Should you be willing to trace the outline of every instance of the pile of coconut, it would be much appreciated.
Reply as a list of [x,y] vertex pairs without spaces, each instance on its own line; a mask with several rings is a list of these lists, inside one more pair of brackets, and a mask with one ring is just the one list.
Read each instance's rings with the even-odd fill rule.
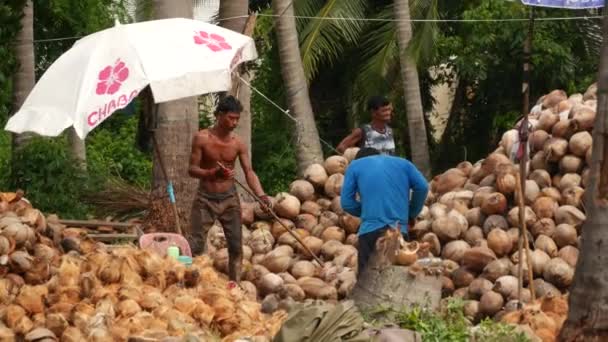
[[[499,147],[486,158],[475,163],[463,162],[431,180],[431,191],[415,226],[411,228],[412,235],[425,247],[418,252],[418,257],[427,256],[426,252],[443,259],[443,296],[457,296],[467,300],[467,312],[476,319],[502,314],[514,306],[518,297],[518,256],[519,216],[517,187],[518,167],[509,157],[518,141],[518,131],[514,129],[505,133]],[[281,218],[282,225],[258,207],[243,204],[244,288],[257,289],[259,299],[271,304],[287,298],[298,300],[313,298],[335,300],[347,296],[355,283],[357,231],[361,220],[344,212],[340,206],[340,192],[346,168],[357,152],[358,148],[350,148],[341,156],[331,156],[322,164],[313,164],[304,172],[304,178],[292,182],[288,193],[278,193],[275,198],[275,211]],[[531,131],[529,140],[530,160],[524,195],[525,210],[534,286],[537,297],[565,292],[571,283],[578,254],[580,227],[585,218],[582,195],[588,180],[592,140],[590,132],[595,116],[595,86],[591,86],[585,94],[574,94],[569,97],[560,89],[541,97],[529,116]],[[228,252],[221,228],[215,227],[210,231],[209,246],[216,267],[226,273]],[[309,248],[321,258],[322,264],[318,264],[285,229],[284,224],[295,231]],[[523,302],[530,299],[527,259],[524,254],[522,267],[524,276]],[[406,265],[416,259],[407,248],[403,248],[397,260]]]
[[574,94],[569,97],[559,89],[540,98],[530,115],[531,134],[529,138],[530,156],[529,169],[523,196],[525,207],[524,218],[527,226],[533,279],[529,279],[526,253],[520,260],[518,251],[519,223],[518,193],[519,165],[514,165],[508,156],[517,148],[519,132],[515,129],[505,132],[498,148],[486,158],[474,164],[464,162],[434,178],[431,183],[432,192],[428,198],[420,219],[412,230],[416,238],[430,244],[432,253],[443,258],[447,271],[443,277],[443,292],[445,296],[456,296],[467,300],[467,312],[474,319],[490,316],[499,316],[516,307],[518,295],[518,270],[521,262],[524,285],[522,301],[530,301],[530,284],[534,287],[536,296],[555,295],[566,292],[572,281],[579,252],[581,226],[586,217],[582,197],[588,181],[592,141],[591,130],[594,122],[596,105],[595,86],[591,86],[584,94]]
[[195,258],[192,266],[187,267],[171,258],[164,258],[155,253],[133,247],[107,248],[83,237],[63,237],[64,226],[59,224],[56,217],[45,217],[17,194],[0,193],[0,304],[0,340],[51,341],[121,341],[133,337],[156,340],[172,337],[191,336],[206,340],[222,338],[226,341],[258,336],[258,340],[270,340],[279,329],[286,316],[286,312],[278,311],[271,316],[262,313],[260,304],[248,293],[239,288],[229,289],[226,277],[215,270],[210,259],[206,256]]

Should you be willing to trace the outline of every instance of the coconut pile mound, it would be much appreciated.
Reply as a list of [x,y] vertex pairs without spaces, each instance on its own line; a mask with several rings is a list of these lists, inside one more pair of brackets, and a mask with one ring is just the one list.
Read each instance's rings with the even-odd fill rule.
[[[474,322],[486,317],[500,316],[516,307],[518,292],[518,256],[519,212],[516,191],[520,168],[508,157],[518,141],[518,131],[514,128],[504,134],[499,147],[486,158],[475,163],[463,162],[432,179],[428,198],[415,226],[411,228],[411,234],[420,244],[414,249],[419,257],[440,256],[444,297],[455,296],[467,300],[467,312]],[[244,280],[242,286],[272,308],[281,300],[292,299],[298,301],[308,298],[336,300],[348,295],[355,284],[357,231],[361,220],[344,212],[340,206],[340,192],[346,168],[359,149],[351,147],[341,156],[331,156],[322,164],[313,164],[304,172],[304,178],[293,181],[288,192],[276,194],[274,207],[283,224],[293,229],[310,249],[323,260],[320,266],[280,224],[256,206],[243,203]],[[531,131],[529,140],[530,160],[524,195],[525,213],[534,279],[528,279],[527,258],[523,256],[524,287],[521,300],[528,302],[531,296],[529,285],[532,280],[537,297],[565,293],[571,283],[578,254],[580,227],[585,218],[582,196],[588,180],[592,140],[590,132],[595,117],[596,89],[594,84],[585,93],[568,96],[564,91],[556,90],[540,98],[529,116]],[[221,227],[214,226],[209,233],[208,246],[216,268],[226,273],[228,255]],[[410,246],[402,246],[403,258],[396,258],[406,265],[412,262],[408,252]]]
[[432,191],[427,199],[425,207],[412,231],[416,238],[430,244],[432,254],[442,257],[445,270],[443,279],[443,296],[455,296],[466,300],[468,315],[476,321],[487,316],[498,318],[517,307],[518,289],[518,269],[522,261],[524,287],[521,300],[529,303],[531,295],[529,285],[533,285],[537,297],[566,293],[571,283],[579,251],[581,226],[586,217],[582,197],[588,181],[592,142],[591,131],[595,117],[596,99],[596,88],[594,84],[583,94],[574,94],[568,97],[564,91],[556,90],[540,98],[530,114],[531,132],[529,142],[531,160],[523,198],[525,205],[524,218],[527,226],[533,279],[529,279],[526,253],[519,261],[518,245],[519,223],[518,193],[519,165],[514,165],[508,156],[518,142],[518,131],[515,129],[505,132],[498,148],[484,159],[474,164],[464,162],[434,178],[431,183]]
[[261,304],[240,288],[229,289],[227,279],[213,268],[211,259],[205,256],[194,258],[192,266],[187,267],[171,258],[164,258],[155,253],[129,246],[110,249],[86,238],[63,237],[62,231],[65,227],[58,223],[56,217],[46,217],[19,196],[4,193],[0,195],[0,319],[0,340],[51,341],[125,341],[131,338],[140,338],[147,341],[176,340],[188,336],[193,340],[214,340],[231,341],[244,337],[252,337],[259,341],[269,341],[278,331],[286,316],[285,311],[277,311],[272,316],[261,313]]

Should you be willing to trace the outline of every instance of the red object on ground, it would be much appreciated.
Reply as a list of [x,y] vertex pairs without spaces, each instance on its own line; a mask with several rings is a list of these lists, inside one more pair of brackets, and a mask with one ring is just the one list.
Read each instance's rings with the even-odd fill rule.
[[145,234],[140,237],[139,242],[140,248],[152,250],[165,257],[167,253],[167,248],[171,246],[177,246],[180,250],[180,255],[184,255],[192,257],[191,249],[187,240],[181,235],[173,233],[148,233],[150,234]]

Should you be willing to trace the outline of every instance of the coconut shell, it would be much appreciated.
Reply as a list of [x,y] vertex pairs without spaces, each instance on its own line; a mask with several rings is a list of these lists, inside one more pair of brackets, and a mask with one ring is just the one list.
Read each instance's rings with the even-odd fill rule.
[[494,252],[488,248],[484,247],[473,247],[465,252],[463,259],[463,265],[472,271],[481,272],[487,264],[496,259]]
[[507,201],[506,197],[502,194],[498,192],[487,195],[482,203],[481,208],[482,213],[489,216],[489,215],[502,214],[506,211],[507,207]]
[[551,177],[549,173],[545,170],[543,169],[539,169],[531,172],[528,176],[529,180],[531,180],[535,182],[539,188],[540,189],[551,186]]
[[560,248],[568,245],[577,246],[577,232],[575,227],[571,225],[567,224],[559,224],[556,228],[552,238],[556,244]]
[[574,268],[560,258],[552,258],[546,265],[543,274],[543,278],[547,281],[559,288],[566,288],[570,286],[572,282],[574,274]]
[[430,247],[429,251],[435,256],[439,256],[441,251],[441,244],[437,235],[431,232],[429,232],[423,236],[421,241],[427,243],[431,246]]
[[548,161],[558,162],[567,152],[568,150],[568,141],[565,139],[556,137],[552,137],[544,144],[543,150]]
[[[526,180],[525,184],[524,195],[524,201],[526,205],[531,205],[541,193],[538,185],[535,181],[531,180]],[[519,192],[520,191],[516,192],[514,197],[515,199],[515,203],[519,203]]]
[[553,257],[557,256],[558,249],[557,246],[553,240],[549,237],[541,234],[537,237],[535,241],[535,248],[543,251],[548,255],[553,258]]
[[566,155],[560,160],[559,165],[560,171],[563,173],[574,173],[578,172],[582,169],[583,165],[583,160],[577,156],[576,156],[572,154],[568,154],[570,155]]
[[592,137],[590,133],[586,131],[581,131],[583,132],[578,132],[573,135],[570,139],[569,144],[569,150],[575,155],[581,158],[584,158],[587,152],[591,148],[592,142]]
[[488,247],[495,253],[497,257],[500,257],[506,255],[511,251],[513,247],[512,242],[507,232],[499,228],[496,228],[489,232],[487,239]]
[[305,180],[296,180],[290,184],[289,191],[290,194],[298,198],[301,202],[310,201],[314,200],[315,196],[315,190],[313,184]]
[[502,295],[493,291],[487,291],[481,296],[479,304],[479,311],[483,314],[488,316],[492,316],[498,312],[503,306],[504,302]]
[[453,240],[455,241],[448,242],[443,248],[441,255],[442,259],[449,259],[454,261],[460,263],[466,251],[471,248],[469,244],[462,240]]
[[562,201],[561,194],[561,193],[557,188],[553,187],[547,187],[543,189],[542,190],[540,195],[543,196],[551,197],[552,198],[559,203]]
[[552,284],[548,282],[541,278],[536,278],[538,279],[534,279],[533,284],[537,298],[540,298],[548,296],[557,296],[561,295],[561,292]]
[[575,269],[577,261],[578,260],[579,252],[578,248],[574,247],[575,246],[568,245],[560,249],[558,253],[558,257],[562,259],[568,264]]

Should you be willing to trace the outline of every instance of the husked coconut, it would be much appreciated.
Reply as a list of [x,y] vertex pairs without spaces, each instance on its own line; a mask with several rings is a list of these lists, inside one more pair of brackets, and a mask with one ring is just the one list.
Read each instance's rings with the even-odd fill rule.
[[567,224],[559,224],[556,228],[552,238],[558,247],[563,247],[569,245],[575,246],[577,243],[577,232],[574,226]]
[[562,191],[562,204],[566,205],[570,205],[578,208],[582,208],[582,201],[584,193],[584,189],[578,186],[574,186],[566,189]]
[[439,239],[435,233],[429,232],[423,236],[421,241],[424,242],[428,243],[430,246],[429,251],[435,256],[439,256],[441,251],[441,245]]
[[341,173],[335,173],[330,176],[329,177],[324,186],[324,190],[326,195],[330,198],[334,198],[340,195],[344,179],[344,175]]
[[303,261],[299,261],[295,262],[291,268],[291,272],[290,273],[297,279],[306,276],[311,277],[315,275],[315,271],[316,267],[310,261],[306,261],[302,260]]
[[469,296],[469,294],[468,287],[463,287],[456,289],[453,293],[452,297],[461,299],[466,300],[470,299]]
[[475,279],[475,275],[469,270],[465,267],[461,267],[452,272],[451,277],[452,280],[457,288],[469,286],[470,283]]
[[567,288],[572,282],[573,277],[574,273],[574,268],[560,258],[553,258],[546,264],[544,269],[543,276],[544,279],[554,285],[560,288]]
[[493,287],[493,283],[487,279],[483,278],[476,278],[468,285],[469,293],[471,297],[475,299],[479,299],[485,292],[491,291]]
[[592,147],[590,147],[587,151],[585,155],[585,161],[588,166],[591,165],[592,161]]
[[563,173],[574,173],[578,172],[582,169],[583,165],[583,160],[575,155],[570,154],[565,156],[560,160],[559,165],[560,171]]
[[537,129],[539,129],[545,131],[551,131],[554,125],[560,120],[559,116],[553,113],[552,110],[548,109],[549,110],[544,110],[539,116]]
[[334,213],[338,215],[342,215],[345,214],[345,213],[341,206],[341,199],[338,192],[338,196],[334,197],[331,202],[331,206],[330,208]]
[[481,208],[482,213],[489,216],[489,215],[502,214],[506,211],[507,207],[507,201],[506,197],[502,194],[497,192],[486,196],[482,203]]
[[446,242],[457,239],[461,234],[464,229],[460,223],[456,220],[452,219],[446,216],[436,219],[432,224],[432,230],[442,242]]
[[576,265],[579,253],[579,249],[573,246],[569,245],[560,249],[558,253],[558,257],[562,259],[572,267],[574,268]]
[[488,246],[496,255],[498,257],[504,256],[510,252],[513,246],[510,238],[506,231],[498,228],[494,228],[488,235],[487,240]]
[[491,175],[488,175],[481,180],[479,184],[481,187],[488,186],[493,186],[495,185],[496,177],[494,174],[489,174]]
[[361,219],[357,217],[353,216],[349,214],[346,214],[341,216],[341,225],[348,234],[356,234],[358,231],[361,221]]
[[507,156],[501,153],[496,153],[496,152],[491,154],[486,158],[482,161],[481,167],[487,176],[492,173],[496,170],[498,165],[503,164],[511,164],[511,162]]
[[344,235],[346,235],[344,230],[336,226],[332,226],[325,229],[322,234],[320,238],[324,241],[335,240],[342,242],[343,242],[346,236]]
[[430,232],[432,227],[432,222],[428,220],[419,220],[421,221],[417,221],[414,227],[410,227],[409,231],[408,231],[413,238],[419,238],[421,237],[428,232]]
[[565,91],[560,89],[558,89],[550,92],[550,93],[543,97],[542,104],[543,108],[552,108],[558,105],[561,101],[566,100],[568,99],[567,95]]
[[490,186],[483,186],[474,191],[474,193],[471,205],[473,206],[471,207],[480,207],[487,196],[495,192],[494,188]]
[[535,276],[542,276],[544,269],[545,265],[551,260],[551,258],[547,253],[542,250],[538,249],[534,249],[536,250],[531,251],[531,261],[533,272]]
[[262,261],[262,265],[266,267],[270,272],[278,273],[285,272],[289,267],[291,263],[293,254],[293,250],[290,246],[282,245],[267,253]]
[[455,241],[448,242],[443,248],[441,256],[445,259],[449,259],[454,261],[460,263],[466,251],[471,248],[469,244],[462,240],[453,240]]
[[438,194],[442,194],[462,187],[467,180],[467,176],[460,170],[456,168],[452,168],[440,175],[435,177],[432,186],[432,191]]
[[442,284],[442,297],[444,297],[451,296],[455,289],[455,286],[453,282],[450,278],[446,276],[442,276],[441,278]]
[[330,260],[334,258],[336,254],[338,249],[344,245],[339,241],[335,240],[329,240],[325,242],[324,242],[321,248],[321,253],[325,260]]
[[323,227],[327,228],[332,226],[336,226],[339,224],[340,218],[336,213],[329,211],[324,211],[319,218],[319,222]]
[[551,134],[553,138],[559,138],[568,139],[577,131],[573,128],[571,120],[567,119],[565,120],[560,121],[554,125],[551,131]]
[[321,206],[317,203],[313,201],[307,201],[303,202],[300,209],[301,209],[301,213],[310,214],[316,217],[317,217],[321,215]]
[[572,225],[578,227],[585,221],[586,215],[581,211],[575,207],[570,205],[563,205],[558,208],[555,213],[555,221],[558,225],[564,223]]
[[551,186],[551,177],[549,173],[545,170],[543,169],[538,169],[531,172],[528,177],[530,181],[531,180],[534,181],[540,189]]
[[589,187],[589,180],[590,171],[589,167],[586,167],[583,171],[581,177],[582,178],[581,181],[582,186],[586,188]]
[[314,200],[315,196],[315,190],[313,185],[309,182],[305,180],[296,180],[290,184],[289,190],[290,194],[298,198],[301,202],[310,201]]
[[300,211],[300,202],[297,197],[293,196],[288,193],[282,192],[277,195],[276,198],[277,203],[273,208],[276,213],[280,216],[285,218],[292,219],[296,218]]
[[541,151],[543,148],[545,142],[550,138],[550,134],[547,132],[543,130],[536,130],[529,135],[530,146],[531,150],[535,152],[537,151]]
[[319,198],[316,202],[321,208],[323,212],[323,210],[331,210],[332,200],[325,198]]
[[305,180],[309,182],[314,186],[318,188],[323,188],[324,185],[328,178],[328,174],[322,164],[312,164],[307,167],[303,174]]
[[559,203],[560,202],[562,201],[560,192],[557,188],[553,187],[547,187],[543,189],[542,188],[541,195],[544,196],[550,197],[552,198]]
[[506,151],[511,151],[513,146],[519,139],[519,133],[517,129],[512,129],[507,131],[503,134],[500,142],[500,146]]
[[564,174],[560,180],[559,186],[559,190],[563,191],[563,190],[576,186],[580,186],[581,182],[582,179],[580,175],[576,173],[566,173],[568,174]]
[[499,215],[492,215],[487,217],[483,225],[483,230],[486,235],[489,234],[490,231],[495,228],[499,228],[505,230],[509,228],[509,225],[507,221],[503,216]]
[[557,246],[553,240],[549,237],[541,234],[536,239],[535,243],[536,249],[542,250],[543,251],[552,258],[556,256],[558,251]]
[[548,165],[547,156],[544,150],[540,150],[533,155],[530,161],[530,166],[532,170],[547,169]]
[[322,280],[318,278],[310,277],[303,277],[297,280],[297,284],[302,288],[308,297],[316,299],[331,300],[337,300],[337,290],[335,287],[328,285]]
[[496,187],[499,192],[503,194],[510,194],[514,192],[516,187],[517,182],[515,173],[513,171],[513,166],[508,164],[501,164],[496,172]]
[[350,147],[352,148],[348,148],[344,151],[343,156],[347,159],[349,163],[353,161],[355,158],[360,149],[359,147]]
[[538,278],[534,279],[533,284],[537,298],[540,298],[550,296],[560,296],[561,292],[552,284],[548,282],[541,278]]
[[295,301],[303,301],[305,298],[305,293],[297,284],[293,283],[291,284],[285,284],[283,288],[280,292],[280,296],[283,298],[291,298]]
[[273,222],[271,229],[272,236],[276,239],[277,239],[283,234],[287,231],[284,226],[285,226],[289,227],[287,228],[293,230],[296,228],[293,221],[286,219],[281,219],[278,221]]
[[541,219],[544,218],[549,218],[549,219],[553,218],[554,214],[558,207],[558,204],[553,198],[545,196],[539,196],[534,202],[532,208],[537,217]]
[[332,175],[337,173],[344,174],[345,170],[348,165],[348,161],[345,157],[336,155],[327,158],[324,163],[325,170],[326,170],[328,175]]
[[[524,195],[524,201],[526,205],[532,204],[540,194],[540,189],[538,185],[535,181],[531,180],[526,180],[525,184]],[[519,192],[520,191],[516,192],[514,197],[515,199],[515,203],[519,203]]]
[[476,208],[472,208],[467,211],[464,215],[468,222],[469,227],[470,226],[482,226],[484,221],[485,221],[486,216],[482,213],[481,208],[477,207]]
[[272,273],[268,273],[261,277],[257,284],[258,289],[261,295],[264,296],[268,294],[274,293],[278,293],[282,288],[284,286],[284,282],[282,278],[276,274]]
[[460,162],[457,166],[457,170],[458,169],[464,174],[468,177],[471,173],[473,169],[473,165],[470,162],[466,161],[462,161],[464,162]]
[[[537,220],[536,214],[534,212],[529,206],[525,206],[524,215],[524,219],[527,226],[530,226],[534,224]],[[519,207],[514,207],[509,211],[508,216],[508,222],[513,226],[519,226]]]
[[475,300],[466,300],[464,304],[463,309],[464,314],[470,321],[475,322],[479,321],[481,317],[479,301]]
[[510,275],[502,276],[496,280],[494,286],[492,290],[500,294],[505,298],[508,298],[515,294],[516,296],[518,289],[518,281],[517,277]]
[[[320,238],[313,236],[308,236],[303,238],[303,242],[316,256],[320,253],[324,242]],[[296,245],[296,249],[299,255],[303,256],[304,258],[308,259],[313,258],[300,244]]]
[[358,245],[358,235],[356,234],[352,234],[348,235],[345,241],[345,244],[357,247]]
[[574,131],[580,131],[589,130],[592,128],[595,121],[596,112],[594,108],[583,105],[584,106],[575,106],[572,110],[571,115],[572,117],[571,122],[571,126]]
[[434,203],[429,209],[430,214],[433,219],[435,220],[442,217],[446,216],[448,212],[448,208],[445,204],[439,203]]
[[492,316],[498,312],[503,306],[504,302],[503,296],[496,292],[492,291],[487,291],[481,296],[479,304],[479,311],[483,314],[488,316]]
[[465,252],[463,259],[463,266],[464,266],[473,271],[479,272],[482,271],[487,264],[496,259],[496,257],[493,251],[486,247],[473,247]]
[[556,162],[560,160],[567,152],[568,148],[568,141],[565,139],[556,137],[552,137],[546,141],[544,147],[543,145],[543,150],[545,154],[548,161]]
[[477,244],[480,240],[483,240],[484,236],[483,231],[480,227],[476,226],[471,226],[467,231],[464,236],[464,241],[466,241],[469,245],[473,246]]

